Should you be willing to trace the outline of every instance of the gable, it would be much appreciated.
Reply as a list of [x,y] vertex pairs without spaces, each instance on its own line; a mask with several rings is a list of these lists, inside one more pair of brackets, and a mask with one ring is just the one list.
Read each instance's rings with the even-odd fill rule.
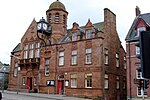
[[30,25],[21,39],[21,43],[23,43],[27,41],[28,38],[29,41],[37,38],[37,34],[36,27],[37,24],[34,18]]
[[141,26],[144,26],[149,27],[150,23],[150,13],[146,13],[148,14],[142,14],[136,17],[133,22],[131,26],[125,39],[126,43],[128,41],[135,41],[139,38],[137,36],[136,38],[136,33],[137,35],[136,30],[136,29]]
[[92,27],[93,25],[90,20],[90,18],[85,26],[85,28]]
[[135,27],[135,31],[136,30],[141,27],[148,27],[148,26],[143,19],[139,18],[139,19],[135,25],[134,29]]

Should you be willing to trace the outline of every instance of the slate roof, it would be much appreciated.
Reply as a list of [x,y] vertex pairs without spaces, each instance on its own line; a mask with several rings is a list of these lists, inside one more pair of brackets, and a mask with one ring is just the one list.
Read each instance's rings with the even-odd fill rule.
[[[102,31],[103,33],[104,29],[104,22],[100,22],[98,23],[94,23],[93,25],[96,32],[96,33],[100,31]],[[62,39],[61,43],[69,42],[70,41],[70,37],[69,39],[71,33],[71,29],[69,29],[68,28],[67,33],[63,39]],[[13,50],[13,52],[17,52],[21,50],[20,46],[20,42]],[[79,26],[80,32],[81,36],[83,34],[85,29],[84,30],[85,26],[81,26],[80,28]]]
[[13,50],[13,52],[16,52],[21,50],[20,46],[20,42]]
[[[93,24],[94,28],[96,33],[100,31],[102,31],[103,33],[104,29],[104,22],[101,22]],[[69,39],[71,33],[71,29],[69,29],[68,28],[67,33],[63,39],[62,39],[61,43],[65,43],[70,41],[70,37]],[[85,30],[85,26],[80,26],[82,27],[79,27],[81,38]]]
[[2,68],[3,64],[0,60],[0,68]]
[[0,73],[3,73],[4,72],[4,68],[5,68],[5,72],[8,73],[9,73],[10,69],[10,66],[4,66],[0,69]]
[[132,26],[131,26],[129,31],[125,39],[125,41],[135,41],[139,38],[134,36],[136,36],[136,32],[135,27],[136,24],[140,18],[144,20],[149,27],[150,25],[150,13],[144,13],[146,14],[141,14],[135,18],[132,24]]

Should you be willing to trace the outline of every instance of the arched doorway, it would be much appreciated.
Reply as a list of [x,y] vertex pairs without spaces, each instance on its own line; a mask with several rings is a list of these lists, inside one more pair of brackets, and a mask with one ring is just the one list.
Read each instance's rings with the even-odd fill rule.
[[30,90],[32,90],[32,85],[33,77],[32,79],[33,75],[32,71],[28,71],[26,75],[27,77],[27,88]]
[[63,94],[64,92],[64,75],[60,75],[58,76],[57,89],[57,94]]

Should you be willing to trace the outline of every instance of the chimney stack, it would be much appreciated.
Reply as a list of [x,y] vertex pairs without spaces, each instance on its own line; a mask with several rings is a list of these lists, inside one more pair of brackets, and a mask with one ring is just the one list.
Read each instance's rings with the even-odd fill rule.
[[139,16],[141,13],[140,9],[137,5],[135,10],[136,12],[136,16]]

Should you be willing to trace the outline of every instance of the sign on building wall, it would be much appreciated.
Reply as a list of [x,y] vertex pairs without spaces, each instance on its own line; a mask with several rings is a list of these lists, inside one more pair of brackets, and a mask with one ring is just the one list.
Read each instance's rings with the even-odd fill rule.
[[69,80],[65,80],[65,86],[69,86]]
[[55,81],[53,80],[47,80],[46,83],[47,86],[54,86],[55,85]]

